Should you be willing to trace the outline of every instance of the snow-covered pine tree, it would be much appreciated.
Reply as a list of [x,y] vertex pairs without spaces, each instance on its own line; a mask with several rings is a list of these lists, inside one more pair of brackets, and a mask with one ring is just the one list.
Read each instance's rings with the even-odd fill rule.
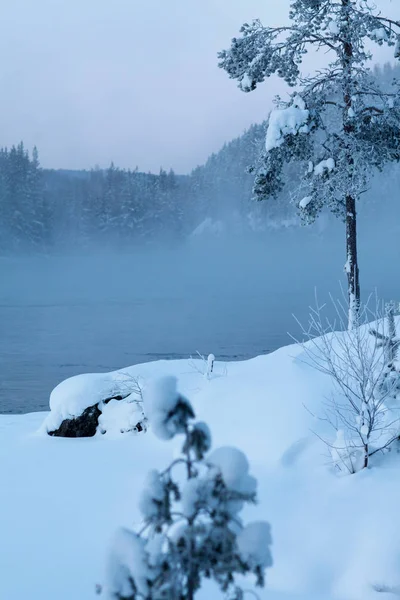
[[49,240],[50,214],[45,199],[42,168],[41,169],[37,147],[35,146],[32,152],[32,157],[29,163],[26,188],[27,204],[29,208],[29,223],[27,223],[27,229],[26,234],[30,239],[33,246],[37,248],[43,248]]
[[[302,177],[296,202],[306,222],[313,221],[325,205],[346,222],[346,271],[348,279],[349,307],[349,327],[353,326],[357,318],[360,299],[359,271],[357,253],[356,202],[367,187],[369,178],[375,169],[382,169],[386,162],[400,159],[400,107],[399,86],[395,81],[390,90],[381,88],[367,66],[372,57],[372,44],[393,46],[396,59],[400,57],[400,23],[381,15],[373,4],[363,0],[291,0],[290,25],[279,27],[266,27],[258,20],[241,27],[241,36],[232,40],[231,48],[219,53],[219,66],[226,70],[230,77],[239,81],[239,88],[245,92],[253,91],[259,84],[275,73],[298,91],[286,103],[279,100],[269,119],[265,151],[258,166],[254,188],[255,197],[261,200],[276,195],[284,188],[283,166],[294,161],[302,163]],[[327,65],[312,76],[302,74],[301,68],[304,57],[312,49],[326,51]]]
[[117,532],[110,555],[107,590],[110,599],[127,600],[193,600],[204,579],[212,579],[231,600],[241,600],[244,596],[243,590],[236,584],[235,576],[254,573],[257,585],[264,586],[265,569],[272,565],[270,550],[271,539],[269,525],[264,522],[254,522],[244,526],[240,518],[240,513],[245,504],[256,501],[256,480],[250,475],[247,457],[236,448],[220,448],[209,454],[211,440],[208,426],[202,422],[194,422],[194,411],[189,401],[177,392],[176,379],[169,376],[155,383],[144,395],[146,411],[152,430],[159,439],[169,440],[179,433],[184,435],[182,454],[164,472],[150,471],[139,505],[144,521],[138,534],[125,529]]

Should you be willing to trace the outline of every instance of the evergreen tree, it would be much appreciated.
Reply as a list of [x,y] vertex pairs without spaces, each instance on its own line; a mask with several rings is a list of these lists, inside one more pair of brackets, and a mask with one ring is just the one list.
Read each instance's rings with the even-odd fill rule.
[[264,586],[265,570],[272,565],[270,550],[271,539],[269,525],[263,522],[256,522],[244,525],[239,517],[244,505],[255,501],[256,480],[248,474],[249,467],[245,454],[234,448],[220,448],[209,454],[211,443],[209,429],[205,423],[194,422],[194,411],[189,401],[177,392],[175,378],[168,377],[155,383],[145,396],[145,406],[153,431],[160,439],[168,440],[180,434],[184,436],[181,458],[176,459],[164,472],[151,471],[139,504],[144,522],[138,534],[125,529],[118,532],[111,552],[108,573],[108,591],[111,598],[122,600],[193,600],[204,579],[211,579],[233,600],[242,600],[243,592],[235,580],[237,575],[254,574],[258,585]]
[[[219,54],[220,66],[225,69],[231,78],[238,79],[241,91],[250,92],[274,73],[284,79],[289,86],[296,86],[298,90],[287,103],[278,101],[278,107],[270,114],[265,151],[258,167],[254,188],[255,195],[260,199],[276,196],[284,187],[283,168],[286,163],[300,162],[303,167],[297,203],[306,221],[313,221],[323,207],[327,206],[346,222],[346,269],[348,280],[349,308],[349,327],[353,326],[357,318],[360,299],[359,270],[357,252],[356,202],[366,189],[371,173],[376,169],[382,169],[386,163],[400,158],[400,101],[398,84],[394,82],[389,92],[374,79],[367,65],[373,55],[368,49],[371,42],[392,46],[400,59],[400,23],[382,16],[374,7],[363,0],[292,0],[290,14],[291,25],[285,27],[264,27],[259,20],[243,25],[240,37],[232,40],[231,48]],[[326,67],[312,76],[302,76],[301,67],[304,56],[311,48],[325,50],[328,58]]]
[[43,176],[40,166],[38,150],[35,145],[32,152],[32,159],[30,160],[27,178],[26,195],[26,199],[30,210],[26,211],[29,215],[28,231],[32,244],[36,247],[40,247],[49,243],[50,239],[50,229],[51,217],[48,205],[45,200]]

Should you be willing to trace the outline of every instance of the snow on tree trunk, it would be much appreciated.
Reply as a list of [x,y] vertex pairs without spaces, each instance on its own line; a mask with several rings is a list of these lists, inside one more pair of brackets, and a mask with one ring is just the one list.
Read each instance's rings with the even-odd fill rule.
[[349,329],[353,329],[357,325],[360,301],[359,270],[357,252],[357,223],[355,199],[349,195],[346,199],[346,245],[347,255],[346,270],[348,282],[349,316],[348,325]]
[[[356,200],[350,191],[352,186],[352,180],[354,172],[354,158],[350,148],[350,144],[346,140],[346,149],[348,149],[348,168],[347,179],[349,192],[346,196],[346,234],[347,270],[349,311],[348,328],[352,329],[357,325],[360,299],[359,272],[357,250],[357,227]],[[342,61],[343,73],[343,98],[344,102],[343,119],[343,130],[347,140],[354,134],[354,124],[353,120],[350,116],[353,110],[352,101],[353,59],[353,46],[351,42],[351,21],[349,12],[350,0],[342,0],[342,16],[344,37]]]

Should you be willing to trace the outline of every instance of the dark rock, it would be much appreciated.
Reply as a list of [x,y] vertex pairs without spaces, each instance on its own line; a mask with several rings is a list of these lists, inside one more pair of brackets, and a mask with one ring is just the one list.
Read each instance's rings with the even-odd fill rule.
[[69,419],[65,419],[57,430],[48,433],[53,436],[72,438],[85,437],[93,437],[96,433],[98,425],[98,420],[101,413],[97,403],[96,405],[86,408],[79,417]]
[[[99,407],[99,403],[85,409],[81,415],[77,417],[69,419],[65,419],[57,430],[48,432],[49,435],[53,436],[70,438],[93,437],[97,431],[99,423],[99,418],[102,413]],[[134,432],[138,433],[147,430],[147,421],[143,416],[143,419],[137,423],[135,427],[123,430],[121,430],[121,433]],[[103,403],[106,404],[112,400],[116,400],[121,401],[130,395],[128,394],[124,395],[114,396],[104,400]],[[106,430],[102,429],[99,433],[105,434]]]

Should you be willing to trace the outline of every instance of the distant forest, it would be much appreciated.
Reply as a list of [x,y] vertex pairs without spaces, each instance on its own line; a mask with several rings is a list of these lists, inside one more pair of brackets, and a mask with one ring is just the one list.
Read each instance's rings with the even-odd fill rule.
[[[188,175],[180,175],[160,169],[159,174],[143,173],[136,170],[120,169],[113,164],[107,169],[93,169],[89,171],[50,170],[41,168],[37,148],[29,153],[23,143],[0,150],[0,253],[35,251],[47,251],[53,248],[87,248],[93,245],[127,246],[154,240],[178,240],[186,237],[207,219],[225,224],[230,228],[236,227],[263,230],[267,224],[286,224],[296,218],[296,208],[290,204],[290,191],[275,201],[256,204],[252,199],[253,176],[247,170],[256,163],[264,144],[266,123],[252,126],[241,136],[227,144],[216,154],[212,154],[204,165],[196,168]],[[376,76],[387,81],[400,76],[400,69],[386,65],[375,70]],[[395,166],[396,172],[398,177],[399,167]]]

